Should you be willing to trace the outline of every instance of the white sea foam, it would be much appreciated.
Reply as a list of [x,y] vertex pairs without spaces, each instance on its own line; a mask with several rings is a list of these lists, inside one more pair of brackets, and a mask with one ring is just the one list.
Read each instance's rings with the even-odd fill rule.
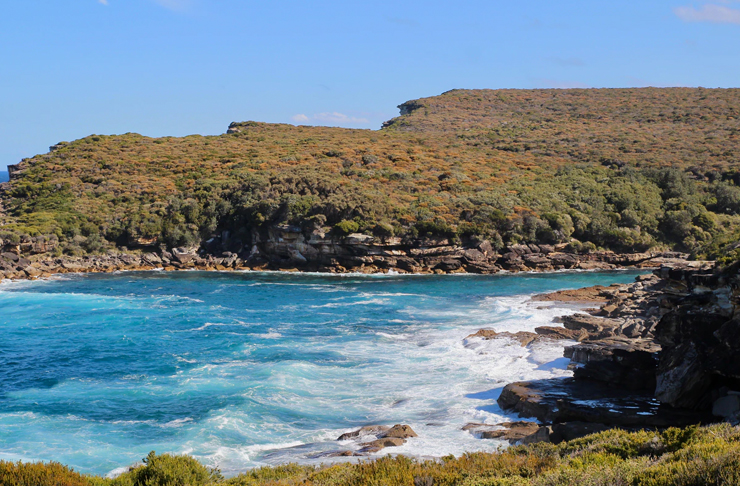
[[360,305],[381,305],[387,302],[386,300],[382,299],[371,299],[367,300],[352,302],[332,302],[320,305],[314,305],[308,306],[313,309],[328,308],[333,308],[346,307]]

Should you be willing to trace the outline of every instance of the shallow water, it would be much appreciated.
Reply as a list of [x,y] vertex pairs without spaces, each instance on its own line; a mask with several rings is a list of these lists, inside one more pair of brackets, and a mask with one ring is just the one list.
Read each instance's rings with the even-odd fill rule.
[[525,348],[505,340],[464,339],[482,327],[505,331],[532,330],[576,309],[555,304],[527,302],[532,294],[559,289],[634,281],[636,272],[596,272],[478,276],[343,276],[273,273],[134,272],[130,273],[68,276],[42,281],[0,284],[0,460],[57,460],[85,473],[109,474],[144,457],[150,451],[190,454],[230,475],[253,466],[294,461],[310,463],[318,452],[356,448],[356,444],[333,441],[341,433],[369,423],[408,423],[420,436],[389,452],[436,457],[476,450],[495,450],[501,443],[494,440],[479,440],[459,429],[468,422],[495,422],[509,418],[494,402],[504,384],[511,381],[569,375],[562,342]]

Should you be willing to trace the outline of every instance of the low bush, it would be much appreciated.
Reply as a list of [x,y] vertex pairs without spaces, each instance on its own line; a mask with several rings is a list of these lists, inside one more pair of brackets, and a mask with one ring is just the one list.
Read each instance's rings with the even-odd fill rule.
[[418,460],[401,456],[315,467],[295,464],[257,468],[227,479],[216,470],[202,465],[191,457],[149,454],[144,464],[114,479],[83,476],[59,464],[0,462],[0,486],[308,486],[612,486],[616,485],[681,486],[735,486],[740,484],[740,428],[722,424],[706,427],[671,428],[661,432],[653,431],[628,432],[615,429],[556,445],[545,443],[514,447],[495,453],[466,453],[459,457],[448,456],[437,460]]

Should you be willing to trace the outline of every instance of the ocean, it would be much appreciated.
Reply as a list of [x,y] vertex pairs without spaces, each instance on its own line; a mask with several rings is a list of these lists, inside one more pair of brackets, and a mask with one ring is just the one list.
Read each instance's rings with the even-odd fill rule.
[[7,182],[9,179],[9,173],[6,171],[0,171],[0,183],[5,182]]
[[495,400],[505,384],[514,381],[571,375],[562,351],[566,341],[525,347],[507,340],[465,339],[482,327],[505,331],[530,331],[578,308],[561,304],[530,301],[531,295],[559,289],[633,281],[638,272],[586,272],[481,276],[465,275],[402,276],[327,275],[260,272],[151,272],[67,275],[40,281],[5,282],[0,287],[0,460],[59,461],[87,474],[115,475],[151,451],[189,454],[231,476],[250,467],[290,462],[327,463],[321,453],[358,448],[355,443],[335,441],[340,434],[368,424],[409,424],[419,435],[402,446],[382,451],[424,457],[495,450],[503,444],[496,440],[480,440],[460,429],[468,422],[494,423],[514,418],[500,410]]

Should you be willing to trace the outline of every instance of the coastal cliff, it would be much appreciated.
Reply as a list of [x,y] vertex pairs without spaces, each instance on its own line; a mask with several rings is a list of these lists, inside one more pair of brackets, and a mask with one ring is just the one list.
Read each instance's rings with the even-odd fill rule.
[[[615,427],[631,429],[658,428],[724,421],[740,425],[740,362],[737,357],[737,337],[740,332],[740,277],[737,264],[724,268],[695,263],[656,269],[653,275],[639,277],[634,284],[605,289],[583,289],[580,293],[603,299],[602,305],[588,314],[577,314],[560,319],[566,329],[578,333],[579,344],[565,347],[565,356],[571,359],[574,378],[512,383],[504,387],[498,402],[502,409],[515,411],[523,417],[532,417],[549,427],[551,441],[566,440]],[[573,292],[538,297],[541,300],[572,300]]]
[[202,248],[179,248],[122,252],[113,250],[105,254],[84,256],[51,256],[59,243],[55,237],[28,237],[16,242],[0,241],[0,279],[36,278],[58,273],[83,272],[105,272],[162,268],[169,270],[268,270],[313,271],[335,273],[465,273],[492,274],[504,271],[605,270],[619,268],[650,268],[669,263],[684,262],[688,255],[675,252],[652,252],[620,254],[609,251],[575,252],[567,245],[512,245],[497,252],[489,241],[471,242],[467,245],[457,244],[446,238],[432,238],[405,240],[395,237],[374,237],[362,234],[351,234],[345,237],[333,237],[316,231],[307,235],[297,227],[272,227],[264,234],[254,232],[247,246],[230,241],[228,232],[208,240]]

